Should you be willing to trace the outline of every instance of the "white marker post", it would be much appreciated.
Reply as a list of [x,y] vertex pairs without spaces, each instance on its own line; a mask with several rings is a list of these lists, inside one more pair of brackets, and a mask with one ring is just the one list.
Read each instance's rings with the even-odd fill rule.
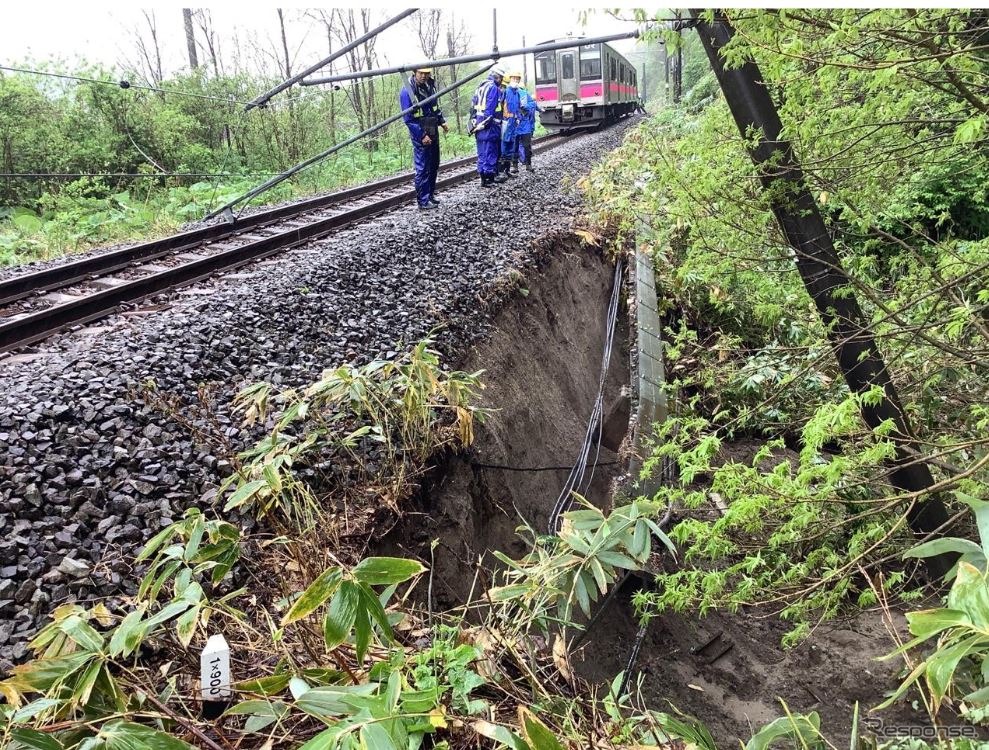
[[218,718],[229,704],[231,693],[230,653],[228,644],[222,634],[217,634],[210,637],[201,655],[201,692],[203,705],[202,712],[205,719],[212,720]]

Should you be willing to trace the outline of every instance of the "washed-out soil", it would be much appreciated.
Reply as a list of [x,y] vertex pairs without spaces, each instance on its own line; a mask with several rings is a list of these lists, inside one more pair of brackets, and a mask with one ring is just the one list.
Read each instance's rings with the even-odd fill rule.
[[[520,282],[521,294],[494,319],[491,332],[457,366],[467,371],[484,370],[481,406],[492,411],[476,429],[475,445],[466,453],[447,460],[423,487],[415,507],[380,544],[377,552],[418,556],[432,566],[431,605],[439,610],[477,600],[491,583],[496,562],[490,554],[497,549],[516,559],[529,548],[517,529],[525,525],[545,534],[548,517],[579,449],[597,390],[605,335],[605,317],[614,268],[600,253],[574,239],[562,242]],[[894,730],[931,728],[923,710],[902,702],[879,714],[867,713],[898,685],[903,673],[902,660],[875,660],[897,647],[889,629],[908,638],[902,613],[862,612],[849,619],[822,624],[800,645],[785,650],[780,643],[792,626],[771,613],[752,610],[711,614],[705,618],[670,613],[654,619],[648,629],[636,665],[641,700],[651,709],[671,712],[675,708],[703,722],[722,748],[746,742],[756,729],[785,714],[783,702],[792,713],[818,712],[825,736],[837,745],[849,737],[855,704],[859,703],[862,732],[881,721]],[[629,602],[637,579],[632,578],[602,610],[584,644],[571,656],[579,674],[592,683],[606,684],[625,668],[639,627]],[[620,313],[618,334],[606,381],[605,422],[628,422],[629,357],[627,319]],[[605,429],[599,463],[586,498],[600,507],[608,507],[612,489],[627,478],[627,465],[618,452],[623,435]],[[724,445],[724,459],[750,461],[755,445]]]

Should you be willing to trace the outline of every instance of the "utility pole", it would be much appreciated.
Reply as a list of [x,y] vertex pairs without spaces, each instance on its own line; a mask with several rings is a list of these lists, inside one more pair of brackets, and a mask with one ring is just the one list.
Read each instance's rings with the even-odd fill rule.
[[190,67],[194,72],[199,66],[194,31],[192,13],[192,9],[188,8],[182,8],[186,38]]
[[669,53],[668,45],[663,45],[663,65],[664,71],[663,98],[664,106],[671,101],[670,71],[671,65],[671,57]]
[[493,51],[497,52],[498,48],[497,39],[497,9],[494,7],[492,11],[493,15]]
[[641,86],[639,87],[639,91],[643,106],[646,102],[646,64],[644,61],[642,67],[641,82]]
[[[915,443],[910,424],[866,319],[855,296],[848,291],[855,288],[843,267],[790,143],[780,137],[783,124],[756,62],[749,61],[739,68],[726,69],[720,53],[735,33],[725,13],[716,10],[713,25],[705,22],[699,10],[693,10],[697,30],[740,133],[747,140],[750,133],[760,133],[759,143],[748,148],[782,231],[795,252],[797,268],[807,290],[814,301],[835,351],[849,389],[856,394],[865,394],[878,385],[885,395],[876,405],[861,405],[862,418],[874,430],[887,422],[895,425],[890,435],[896,447],[896,458],[890,462],[890,483],[899,490],[919,496],[935,484],[929,468],[911,449]],[[950,520],[941,499],[935,495],[911,504],[907,517],[913,532],[924,536],[936,533]],[[928,573],[938,579],[951,569],[957,555],[944,554],[926,559]]]
[[683,55],[683,40],[681,24],[681,14],[677,10],[676,19],[676,26],[678,38],[673,75],[673,104],[679,104],[682,97],[682,77]]
[[[527,70],[527,55],[522,55],[523,65],[523,86],[527,88],[528,87]],[[522,47],[525,48],[526,46],[525,35],[522,38]]]

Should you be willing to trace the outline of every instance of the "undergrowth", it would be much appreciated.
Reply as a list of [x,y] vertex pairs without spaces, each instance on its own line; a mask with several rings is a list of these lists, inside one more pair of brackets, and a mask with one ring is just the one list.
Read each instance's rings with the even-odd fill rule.
[[[665,110],[642,125],[584,182],[595,217],[653,259],[663,323],[668,395],[677,415],[657,432],[651,463],[670,458],[679,465],[680,483],[652,498],[682,516],[670,533],[685,561],[680,570],[661,575],[650,608],[693,611],[763,605],[793,621],[788,645],[806,636],[819,623],[849,609],[877,603],[868,581],[880,581],[883,593],[909,603],[924,582],[923,567],[900,556],[916,541],[907,518],[923,502],[943,502],[964,533],[965,509],[955,498],[989,496],[989,395],[984,374],[989,363],[989,279],[984,112],[957,84],[984,65],[962,42],[985,22],[963,11],[831,10],[731,13],[738,33],[725,53],[728,66],[755,59],[779,107],[780,116],[832,238],[873,332],[916,438],[898,446],[930,469],[936,489],[918,494],[898,490],[890,479],[896,449],[889,424],[870,431],[860,413],[883,395],[877,390],[859,395],[850,393],[821,319],[805,287],[726,103],[719,95],[703,107]],[[952,79],[920,51],[929,41],[965,72]],[[936,42],[924,38],[930,28],[944,33]]]

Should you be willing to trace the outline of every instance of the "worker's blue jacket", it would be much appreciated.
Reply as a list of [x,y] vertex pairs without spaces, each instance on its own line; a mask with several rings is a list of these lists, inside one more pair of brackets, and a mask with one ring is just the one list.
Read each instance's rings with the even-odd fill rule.
[[[445,121],[436,99],[405,114],[403,119],[409,130],[411,139],[416,143],[421,143],[424,133],[422,125],[422,118],[427,117],[436,118],[436,126],[442,125]],[[399,95],[401,110],[406,110],[418,102],[433,95],[436,90],[435,82],[429,78],[425,84],[416,84],[414,72],[405,83]],[[437,133],[432,133],[434,141]]]
[[487,139],[492,138],[497,139],[500,135],[502,120],[502,93],[494,75],[490,75],[477,88],[472,98],[471,107],[471,117],[472,125],[479,138]]
[[517,128],[522,116],[521,114],[520,93],[521,89],[509,87],[506,88],[504,95],[504,124],[502,128],[502,140],[507,142],[513,140],[517,134]]
[[520,88],[519,91],[522,114],[517,126],[516,131],[517,135],[528,135],[534,132],[536,120],[537,112],[541,110],[537,102],[524,88]]

